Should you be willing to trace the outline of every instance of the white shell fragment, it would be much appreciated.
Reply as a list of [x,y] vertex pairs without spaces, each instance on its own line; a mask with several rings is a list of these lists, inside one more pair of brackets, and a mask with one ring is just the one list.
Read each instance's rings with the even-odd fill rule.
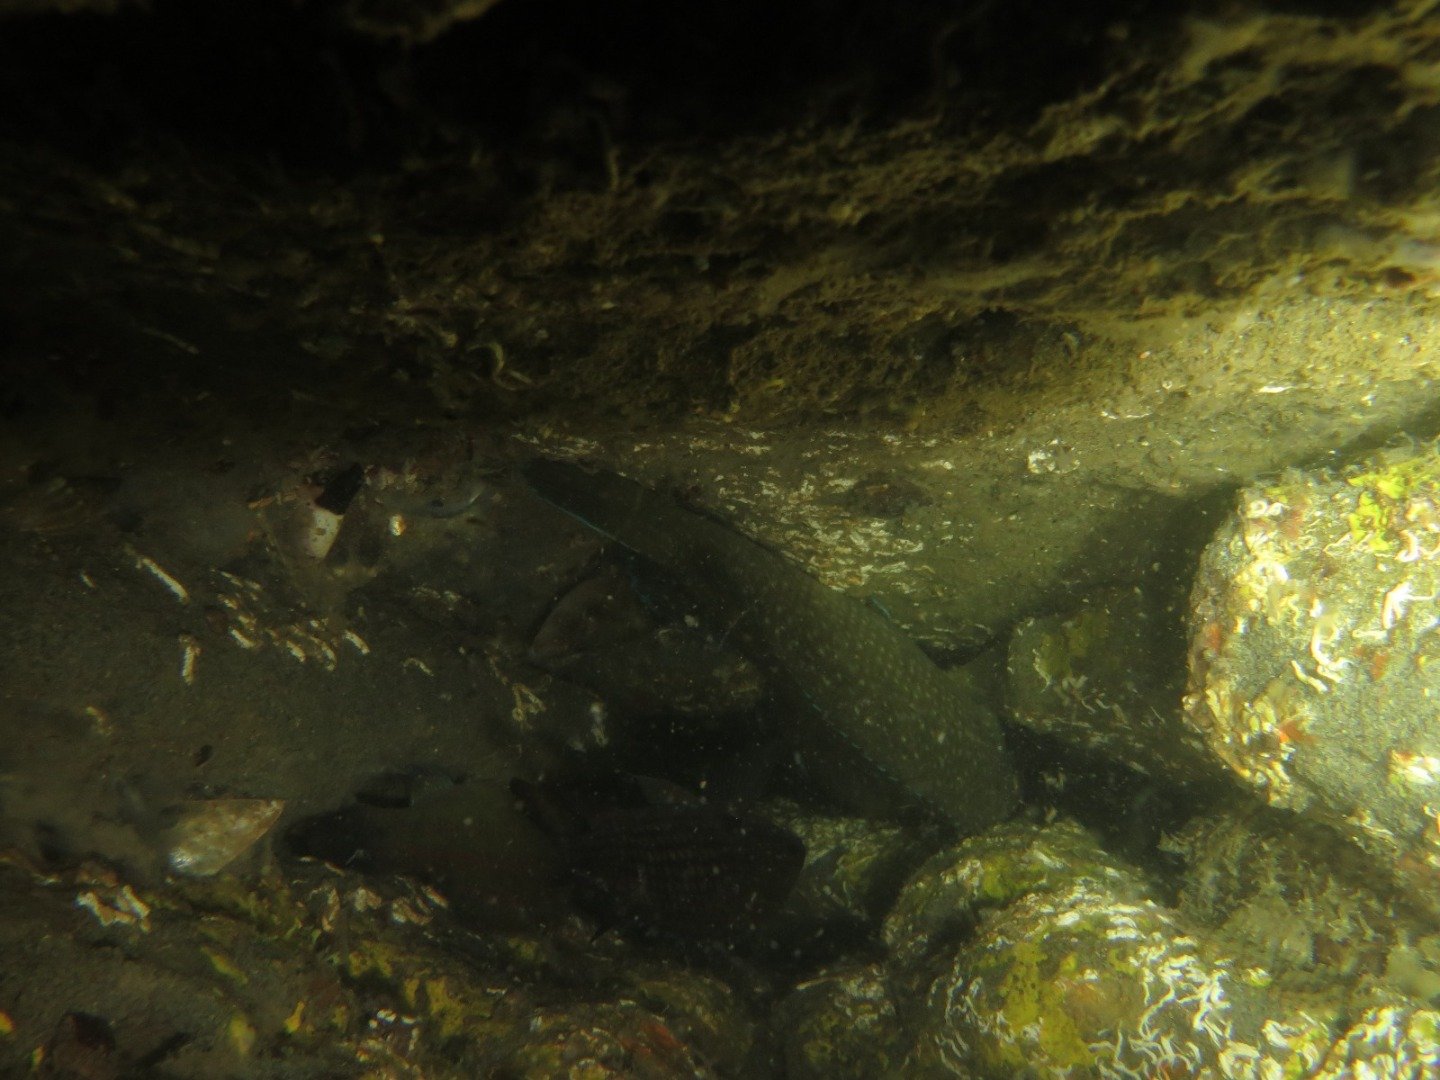
[[188,804],[176,825],[170,830],[168,859],[171,870],[188,876],[207,877],[219,872],[248,850],[272,828],[286,805],[283,799],[222,798]]
[[342,523],[341,515],[320,507],[310,507],[308,510],[309,522],[303,526],[300,541],[303,552],[312,559],[321,560],[328,555],[336,540]]
[[[152,908],[134,892],[130,885],[126,884],[117,888],[99,890],[89,889],[76,896],[75,905],[92,913],[102,926],[109,927],[117,925],[137,928],[143,932],[150,931],[149,915]],[[102,898],[101,891],[108,893],[107,897]]]
[[188,685],[193,685],[196,675],[196,667],[201,650],[200,644],[192,635],[184,634],[180,638],[182,653],[180,672],[182,680]]
[[134,553],[137,568],[146,571],[154,577],[181,603],[188,603],[190,598],[187,588],[177,579],[152,559],[138,553]]

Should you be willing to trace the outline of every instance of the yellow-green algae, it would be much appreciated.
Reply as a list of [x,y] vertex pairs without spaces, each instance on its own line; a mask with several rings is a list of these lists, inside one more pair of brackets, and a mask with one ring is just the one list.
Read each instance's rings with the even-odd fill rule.
[[1394,555],[1407,545],[1401,533],[1406,523],[1407,505],[1413,498],[1424,497],[1433,500],[1440,496],[1440,457],[1432,445],[1423,452],[1397,458],[1387,454],[1370,459],[1360,471],[1346,478],[1346,484],[1358,490],[1355,507],[1346,516],[1351,540],[1378,555]]
[[[1057,964],[1040,943],[1019,941],[1006,953],[1001,993],[1004,999],[1001,1014],[1012,1031],[1022,1031],[1033,1026],[1039,1030],[1035,1041],[1047,1057],[1047,1063],[1057,1069],[1085,1068],[1094,1064],[1094,1055],[1066,1010],[1065,985],[1057,976],[1075,973],[1078,964],[1074,954],[1067,954]],[[988,1064],[1017,1070],[1033,1058],[1032,1048],[1017,1040],[988,1040],[982,1044]]]
[[900,1075],[900,1029],[894,1000],[883,970],[876,966],[832,971],[802,984],[778,1006],[775,1029],[782,1034],[788,1070],[802,1076],[823,1076],[832,1080],[844,1080]]
[[410,1011],[431,1021],[440,1037],[449,1038],[461,1035],[482,1039],[501,1036],[513,1028],[513,1019],[497,1018],[497,1001],[503,997],[495,988],[441,969],[434,963],[422,958],[404,944],[378,940],[354,941],[347,956],[348,971],[353,978],[376,977],[394,989]]
[[1034,651],[1034,662],[1037,671],[1046,682],[1056,682],[1075,676],[1074,663],[1088,656],[1097,643],[1108,640],[1111,635],[1111,613],[1099,605],[1084,609],[1062,623],[1057,632],[1046,633]]

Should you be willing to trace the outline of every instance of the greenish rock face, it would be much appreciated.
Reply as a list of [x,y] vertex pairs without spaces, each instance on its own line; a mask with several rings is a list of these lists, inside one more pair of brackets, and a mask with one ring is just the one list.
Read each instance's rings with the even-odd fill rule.
[[1020,623],[1010,640],[1006,700],[1013,719],[1021,725],[1117,759],[1147,775],[1183,781],[1213,780],[1221,774],[1199,736],[1180,722],[1175,705],[1183,691],[1184,669],[1183,644],[1168,615],[1149,597],[1132,587],[1114,587],[1087,594],[1072,612],[1028,618]]
[[728,628],[728,636],[766,673],[771,692],[795,723],[795,738],[813,775],[839,800],[863,810],[892,810],[918,802],[966,833],[978,831],[1004,818],[1016,802],[1016,780],[1002,744],[999,722],[883,616],[820,583],[783,558],[724,525],[683,508],[654,491],[613,474],[593,473],[557,461],[534,461],[525,470],[526,479],[541,496],[595,530],[678,577],[713,627]]

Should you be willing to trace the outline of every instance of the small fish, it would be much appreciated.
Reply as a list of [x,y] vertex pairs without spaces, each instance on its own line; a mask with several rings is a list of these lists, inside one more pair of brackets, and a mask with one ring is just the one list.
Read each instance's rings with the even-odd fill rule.
[[681,584],[711,628],[722,631],[765,674],[768,690],[794,728],[794,739],[810,773],[834,799],[863,812],[893,812],[919,804],[966,834],[982,830],[1008,816],[1018,796],[1015,775],[1004,747],[998,720],[965,682],[936,667],[922,650],[884,617],[862,603],[819,582],[795,564],[717,520],[689,510],[659,492],[617,475],[550,459],[535,459],[523,466],[522,474],[536,494],[603,536],[666,571]]
[[602,925],[690,941],[726,940],[762,925],[787,900],[804,862],[805,846],[793,833],[764,818],[674,794],[664,782],[617,773],[598,785],[590,778],[545,781],[537,784],[515,779],[510,788],[533,821],[556,842],[576,904]]

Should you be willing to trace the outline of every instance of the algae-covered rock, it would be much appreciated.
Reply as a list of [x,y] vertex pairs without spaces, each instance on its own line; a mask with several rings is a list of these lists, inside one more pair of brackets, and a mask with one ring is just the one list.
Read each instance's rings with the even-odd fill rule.
[[904,1056],[903,1034],[887,980],[878,965],[832,969],[800,984],[778,1005],[776,1020],[782,1039],[786,1075],[799,1080],[830,1078],[837,1080],[864,1080],[871,1077],[896,1075]]
[[[935,856],[903,892],[885,928],[893,952],[883,980],[910,1040],[904,1075],[927,1077],[1054,1078],[1175,1075],[1341,1077],[1369,1068],[1372,1075],[1419,1077],[1440,1057],[1430,1028],[1437,1014],[1391,985],[1369,984],[1357,994],[1354,972],[1318,972],[1304,985],[1289,977],[1283,950],[1266,957],[1238,948],[1192,915],[1150,900],[1139,877],[1102,854],[1079,828],[1063,822],[1046,827],[1009,825]],[[840,994],[835,1009],[850,1007]]]
[[[1221,933],[1232,947],[1243,948],[1248,957],[1275,973],[1278,982],[1298,989],[1351,986],[1381,976],[1423,1001],[1429,998],[1419,968],[1429,966],[1419,949],[1409,953],[1411,940],[1424,938],[1430,923],[1405,896],[1376,879],[1371,862],[1359,848],[1332,828],[1257,806],[1200,816],[1164,845],[1187,863],[1177,903],[1186,918]],[[1413,970],[1398,982],[1388,970],[1397,949],[1404,951]]]
[[1109,893],[1139,901],[1144,889],[1123,864],[1106,856],[1080,826],[1062,823],[1042,832],[1020,823],[997,828],[982,836],[935,854],[911,877],[885,920],[884,937],[897,970],[913,970],[969,933],[984,911],[1008,905],[1051,882],[1062,872],[1067,879],[1089,878]]
[[1440,741],[1433,724],[1440,672],[1440,452],[1429,446],[1382,453],[1336,473],[1294,471],[1242,491],[1235,519],[1221,529],[1201,560],[1193,601],[1186,719],[1217,759],[1267,802],[1329,823],[1360,842],[1387,871],[1403,876],[1418,899],[1440,911],[1433,883],[1440,871]]

